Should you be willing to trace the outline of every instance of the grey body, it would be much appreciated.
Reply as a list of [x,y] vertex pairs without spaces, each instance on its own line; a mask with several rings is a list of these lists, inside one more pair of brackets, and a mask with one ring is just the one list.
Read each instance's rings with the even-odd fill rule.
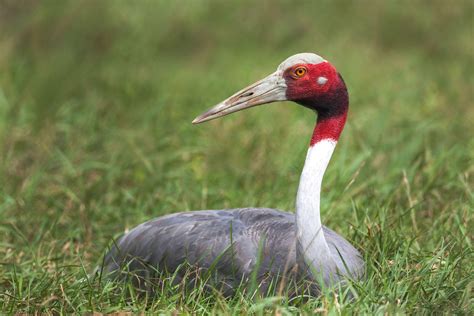
[[322,225],[320,214],[320,196],[322,179],[345,123],[349,104],[348,92],[344,82],[333,66],[320,56],[310,53],[301,53],[289,57],[270,75],[241,90],[198,117],[192,122],[196,124],[259,105],[278,101],[291,100],[317,111],[318,118],[302,172],[296,198],[296,215],[272,209],[258,209],[252,208],[179,213],[158,218],[140,225],[122,237],[105,257],[104,272],[115,272],[126,266],[141,278],[152,279],[156,271],[176,272],[177,276],[183,276],[184,269],[177,269],[187,263],[201,271],[210,271],[217,281],[231,291],[237,284],[255,275],[263,290],[277,278],[287,276],[297,281],[301,279],[329,287],[338,284],[346,277],[360,278],[363,274],[364,264],[358,251],[342,237]]
[[[215,275],[230,293],[234,287],[254,273],[264,289],[275,277],[288,275],[291,279],[300,278],[306,279],[304,266],[297,252],[302,250],[297,248],[295,214],[265,208],[242,208],[238,209],[196,211],[171,214],[148,221],[136,227],[121,237],[105,257],[104,271],[108,273],[116,271],[127,264],[129,271],[136,272],[142,277],[147,278],[153,270],[173,272],[185,262],[204,271],[214,266]],[[333,257],[339,266],[347,267],[349,274],[357,278],[362,274],[363,262],[358,251],[342,237],[324,226],[323,231]],[[177,276],[182,276],[183,268]]]

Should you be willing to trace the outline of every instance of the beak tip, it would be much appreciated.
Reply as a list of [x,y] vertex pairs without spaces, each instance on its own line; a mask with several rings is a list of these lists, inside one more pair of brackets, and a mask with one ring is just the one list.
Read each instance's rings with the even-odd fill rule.
[[196,125],[197,124],[201,123],[205,121],[203,117],[201,116],[199,116],[195,118],[192,122],[192,124]]
[[192,122],[192,124],[198,124],[206,122],[213,119],[213,115],[214,113],[210,111],[208,111],[196,117]]

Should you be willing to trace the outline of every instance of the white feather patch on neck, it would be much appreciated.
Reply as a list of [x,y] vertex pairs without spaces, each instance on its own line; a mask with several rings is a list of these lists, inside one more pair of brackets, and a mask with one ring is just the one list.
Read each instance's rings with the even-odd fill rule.
[[309,148],[298,188],[296,204],[297,238],[306,264],[316,272],[321,274],[325,281],[329,283],[331,278],[336,272],[336,265],[331,254],[323,232],[320,214],[320,194],[322,181],[324,174],[337,143],[336,141],[326,139],[318,142]]

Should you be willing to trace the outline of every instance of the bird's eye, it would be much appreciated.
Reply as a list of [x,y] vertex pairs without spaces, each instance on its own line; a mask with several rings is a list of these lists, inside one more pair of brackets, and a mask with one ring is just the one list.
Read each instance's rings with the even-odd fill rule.
[[306,73],[307,72],[306,68],[302,67],[297,67],[299,68],[296,68],[294,72],[295,76],[295,77],[299,78],[303,77]]

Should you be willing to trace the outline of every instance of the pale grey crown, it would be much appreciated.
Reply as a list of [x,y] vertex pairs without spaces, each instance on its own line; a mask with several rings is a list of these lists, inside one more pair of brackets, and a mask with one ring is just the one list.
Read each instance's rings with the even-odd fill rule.
[[290,67],[295,65],[298,64],[318,64],[326,61],[325,59],[318,55],[313,53],[300,53],[291,56],[284,61],[279,65],[277,70],[279,71],[283,71]]

